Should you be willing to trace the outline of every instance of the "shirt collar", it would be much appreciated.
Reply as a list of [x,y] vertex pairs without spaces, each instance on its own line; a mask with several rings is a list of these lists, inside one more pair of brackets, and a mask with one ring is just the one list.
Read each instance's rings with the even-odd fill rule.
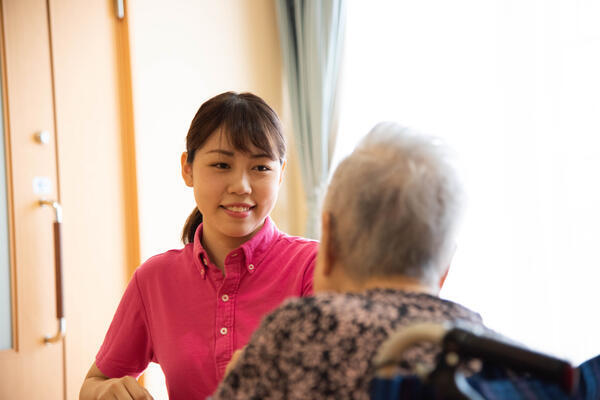
[[[226,265],[236,261],[239,257],[243,257],[244,266],[250,273],[254,273],[260,264],[269,249],[272,245],[275,238],[278,237],[279,232],[273,221],[267,216],[263,225],[257,233],[249,240],[228,254],[225,260]],[[201,243],[203,224],[200,224],[195,232],[193,246],[194,263],[204,278],[209,262],[208,254]]]

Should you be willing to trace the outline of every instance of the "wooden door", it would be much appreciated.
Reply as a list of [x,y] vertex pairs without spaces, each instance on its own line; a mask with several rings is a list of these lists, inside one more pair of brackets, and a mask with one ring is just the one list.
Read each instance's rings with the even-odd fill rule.
[[[45,335],[53,336],[57,331],[53,235],[53,212],[38,205],[41,197],[59,201],[57,179],[52,75],[46,2],[37,0],[21,1],[6,1],[2,3],[2,21],[3,39],[2,70],[4,78],[4,131],[8,169],[9,203],[12,274],[13,333],[12,348],[0,351],[0,398],[28,399],[43,398],[59,399],[64,397],[64,343],[44,344]],[[46,130],[50,140],[44,144],[35,141],[35,134]],[[34,181],[45,183],[39,186],[34,193]],[[29,21],[25,30],[23,21]]]
[[[2,67],[4,102],[4,126],[8,173],[11,261],[11,286],[13,337],[11,349],[0,350],[0,399],[75,399],[87,370],[93,361],[131,272],[139,262],[136,186],[127,26],[127,20],[116,17],[115,1],[41,0],[3,0],[2,5]],[[40,197],[56,200],[62,205],[63,217],[62,232],[63,304],[66,321],[66,337],[56,343],[44,344],[44,337],[57,332],[53,226],[55,214],[51,208],[38,206]],[[37,142],[34,135],[45,130],[50,139],[45,145]]]
[[60,193],[64,211],[63,240],[65,282],[65,311],[68,321],[65,356],[67,399],[75,399],[85,376],[101,344],[130,275],[140,262],[139,247],[137,191],[127,24],[127,20],[116,15],[115,1],[49,0],[54,74]]

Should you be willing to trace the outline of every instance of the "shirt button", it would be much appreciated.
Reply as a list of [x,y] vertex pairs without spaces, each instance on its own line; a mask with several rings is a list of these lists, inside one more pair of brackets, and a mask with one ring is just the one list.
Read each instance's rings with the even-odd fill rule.
[[226,327],[222,327],[220,330],[221,335],[226,335],[228,331]]
[[248,269],[252,271],[253,269],[254,271],[255,266],[252,264],[251,263],[248,267]]
[[227,294],[223,294],[221,298],[223,302],[227,302],[229,300],[229,296]]

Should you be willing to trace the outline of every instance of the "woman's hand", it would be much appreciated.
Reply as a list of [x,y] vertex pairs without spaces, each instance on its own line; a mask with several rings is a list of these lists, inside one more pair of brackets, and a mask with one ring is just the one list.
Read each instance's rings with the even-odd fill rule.
[[153,400],[153,398],[147,390],[142,386],[138,382],[135,378],[128,376],[120,378],[109,378],[100,371],[94,363],[90,369],[85,379],[80,392],[79,400],[103,400],[107,399],[114,400]]
[[154,400],[150,394],[145,388],[141,386],[135,378],[128,376],[120,378],[107,379],[100,384],[97,391],[98,395],[96,399],[101,400],[115,400],[113,399],[122,400]]

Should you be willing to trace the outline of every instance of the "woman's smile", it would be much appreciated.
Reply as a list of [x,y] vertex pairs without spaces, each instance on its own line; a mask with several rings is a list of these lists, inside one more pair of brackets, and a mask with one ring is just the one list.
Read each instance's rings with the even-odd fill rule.
[[236,218],[245,218],[249,216],[251,212],[257,205],[252,205],[244,203],[236,203],[234,204],[220,205],[220,209],[221,208],[230,216]]

